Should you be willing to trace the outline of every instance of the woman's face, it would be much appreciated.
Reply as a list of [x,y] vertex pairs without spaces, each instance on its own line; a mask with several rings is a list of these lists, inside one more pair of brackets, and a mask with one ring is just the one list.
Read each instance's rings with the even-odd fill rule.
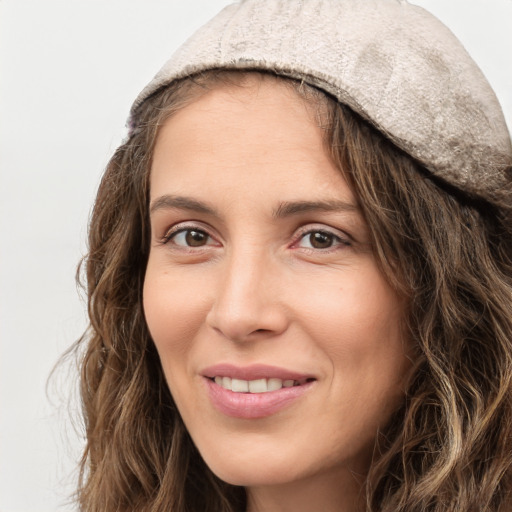
[[369,232],[352,191],[323,148],[322,133],[305,101],[288,87],[270,80],[251,80],[245,87],[221,86],[205,94],[165,122],[157,141],[151,173],[151,219],[152,241],[144,288],[144,309],[149,329],[158,351],[169,388],[193,440],[209,467],[222,479],[233,484],[256,487],[347,475],[367,470],[377,429],[385,424],[403,396],[403,382],[408,360],[401,330],[402,303],[380,273],[369,244]]

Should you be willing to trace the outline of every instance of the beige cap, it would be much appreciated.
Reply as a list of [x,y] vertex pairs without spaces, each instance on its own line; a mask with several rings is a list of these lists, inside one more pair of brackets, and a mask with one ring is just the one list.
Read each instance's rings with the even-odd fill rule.
[[171,58],[137,98],[132,108],[130,124],[136,126],[138,109],[146,98],[173,81],[209,69],[259,69],[302,80],[329,93],[361,115],[398,146],[421,163],[436,176],[469,193],[501,203],[511,192],[512,143],[500,105],[485,77],[457,39],[443,24],[428,12],[403,0],[243,0],[227,7],[192,36]]

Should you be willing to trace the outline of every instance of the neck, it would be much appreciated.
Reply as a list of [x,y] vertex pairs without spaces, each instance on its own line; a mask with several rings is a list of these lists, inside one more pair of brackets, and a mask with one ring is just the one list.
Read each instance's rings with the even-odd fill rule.
[[364,510],[364,500],[363,477],[347,471],[343,474],[317,475],[313,478],[309,478],[288,483],[281,484],[251,487],[247,489],[248,503],[247,512],[310,512],[315,509],[324,512],[359,512]]

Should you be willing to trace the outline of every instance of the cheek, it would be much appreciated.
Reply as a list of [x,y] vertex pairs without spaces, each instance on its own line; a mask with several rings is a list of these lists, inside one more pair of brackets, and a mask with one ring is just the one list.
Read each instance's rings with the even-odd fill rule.
[[373,266],[368,265],[353,272],[349,270],[337,280],[330,276],[323,280],[317,280],[315,285],[296,292],[292,299],[295,311],[300,312],[297,316],[304,330],[309,330],[311,336],[324,346],[334,358],[359,360],[377,353],[394,352],[398,341],[403,353],[401,342],[403,338],[401,326],[403,315],[403,304]]
[[205,299],[197,288],[186,282],[186,276],[180,276],[180,272],[171,274],[164,271],[156,271],[149,261],[143,289],[143,299],[144,313],[149,330],[160,356],[165,372],[168,365],[187,356],[191,348],[191,340],[200,328],[207,311],[207,307]]
[[161,269],[155,270],[150,261],[146,274],[143,291],[143,300],[144,312],[149,331],[157,350],[168,387],[178,408],[182,413],[189,407],[196,408],[196,396],[191,392],[189,384],[192,371],[191,363],[198,348],[194,342],[201,327],[206,314],[207,306],[203,296],[197,288],[180,272],[167,272]]
[[356,273],[346,273],[337,287],[332,281],[310,291],[306,294],[297,294],[307,307],[302,307],[302,326],[328,359],[330,367],[330,394],[340,410],[352,409],[352,419],[361,419],[361,425],[367,422],[369,433],[387,420],[392,411],[396,409],[403,398],[407,371],[410,365],[408,340],[402,328],[404,305],[373,266],[361,269]]

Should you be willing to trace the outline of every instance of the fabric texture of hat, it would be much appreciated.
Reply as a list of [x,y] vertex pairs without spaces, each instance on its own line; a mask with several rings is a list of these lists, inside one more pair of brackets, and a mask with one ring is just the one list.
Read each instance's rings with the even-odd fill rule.
[[329,93],[361,115],[400,148],[419,161],[436,176],[470,194],[501,202],[511,194],[512,143],[500,105],[485,77],[457,39],[439,20],[423,9],[401,0],[243,0],[227,7],[192,36],[171,58],[137,98],[132,108],[130,124],[136,126],[138,110],[145,99],[172,81],[210,69],[249,69],[264,70],[303,81]]

